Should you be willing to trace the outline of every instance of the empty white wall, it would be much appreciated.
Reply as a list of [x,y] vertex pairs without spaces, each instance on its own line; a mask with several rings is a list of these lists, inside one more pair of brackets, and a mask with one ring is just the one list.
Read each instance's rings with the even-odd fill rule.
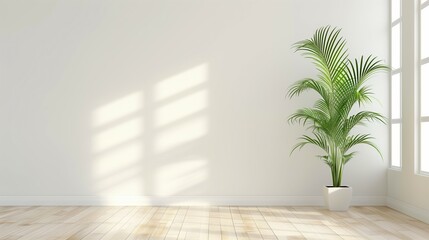
[[[319,152],[310,147],[289,157],[289,152],[304,128],[287,124],[287,118],[296,108],[310,105],[314,96],[310,95],[291,100],[285,98],[286,90],[295,80],[316,75],[313,66],[290,48],[292,43],[311,36],[315,29],[327,25],[343,28],[343,36],[347,38],[351,57],[373,54],[388,60],[389,26],[389,0],[373,1],[369,0],[249,1],[154,1],[0,1],[0,193],[3,204],[34,203],[40,200],[56,203],[81,203],[89,200],[123,199],[146,196],[150,199],[203,199],[210,202],[217,197],[225,203],[238,199],[255,203],[278,201],[287,204],[320,204],[321,186],[331,184],[328,168],[314,156]],[[356,203],[381,204],[387,194],[388,126],[371,123],[366,130],[373,134],[385,157],[383,162],[371,148],[360,148],[360,154],[346,167],[343,182],[353,187]],[[388,114],[388,74],[382,74],[371,80],[379,101],[369,108]]]

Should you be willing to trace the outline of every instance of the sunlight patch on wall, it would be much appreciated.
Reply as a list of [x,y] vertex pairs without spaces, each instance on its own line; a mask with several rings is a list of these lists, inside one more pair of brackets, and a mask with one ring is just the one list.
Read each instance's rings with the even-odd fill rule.
[[169,164],[160,168],[156,175],[157,185],[156,189],[159,196],[169,196],[174,195],[180,192],[205,181],[208,177],[207,164],[207,160],[200,158],[195,158],[190,160],[182,161],[175,163]]
[[202,183],[208,179],[208,160],[200,156],[195,156],[195,152],[199,147],[198,142],[204,139],[208,132],[208,122],[207,111],[209,98],[208,90],[206,84],[208,80],[208,64],[204,63],[196,66],[157,83],[154,89],[154,102],[156,106],[153,117],[156,134],[154,134],[153,150],[154,154],[163,154],[167,152],[173,152],[183,147],[187,149],[181,152],[186,154],[186,156],[177,156],[173,153],[172,157],[166,161],[160,161],[159,166],[154,175],[154,191],[157,196],[170,196],[177,195],[197,185]]
[[155,113],[155,127],[161,127],[165,125],[169,124],[186,117],[190,115],[194,114],[207,108],[207,94],[208,96],[207,90],[200,90],[196,92],[188,95],[172,102],[164,105],[158,108]]
[[93,165],[93,175],[96,189],[101,196],[106,196],[107,200],[112,196],[139,195],[143,194],[143,185],[141,161],[143,158],[143,119],[142,115],[143,99],[143,94],[140,92],[134,92],[124,97],[120,98],[100,107],[94,111],[92,119],[93,122],[94,134],[92,141],[92,148],[94,156]]
[[105,124],[110,123],[123,117],[131,114],[137,112],[143,108],[143,97],[141,92],[136,92],[128,95],[124,97],[114,101],[99,108],[94,112],[93,117],[93,127],[99,127]]
[[[180,193],[207,180],[208,176],[208,160],[198,154],[200,143],[208,133],[208,119],[207,112],[209,97],[208,89],[206,85],[208,77],[208,64],[201,64],[166,79],[153,84],[153,92],[144,98],[142,91],[133,92],[97,108],[92,115],[92,127],[94,131],[92,139],[92,150],[94,155],[93,168],[94,185],[100,196],[104,196],[106,201],[114,200],[121,196],[138,196],[149,195],[168,196]],[[175,150],[179,150],[180,154],[178,156]],[[181,147],[186,147],[182,152]]]
[[197,118],[187,120],[186,122],[171,127],[159,132],[155,137],[155,151],[158,153],[170,150],[174,148],[198,139],[202,137],[207,134],[208,130],[207,117],[195,117]]
[[95,135],[93,141],[93,148],[94,152],[100,152],[133,139],[142,135],[143,129],[143,119],[140,117],[135,117],[134,119],[128,120],[124,122],[111,127]]
[[155,87],[155,94],[154,92],[155,100],[158,101],[163,100],[178,94],[192,88],[202,84],[206,82],[208,77],[208,64],[202,64],[181,73],[173,76],[157,83]]
[[99,155],[94,163],[94,176],[98,179],[105,178],[114,175],[119,171],[122,171],[123,169],[132,168],[137,165],[139,161],[143,156],[143,151],[141,147],[141,141],[137,141],[126,145],[112,150],[107,153],[101,154]]

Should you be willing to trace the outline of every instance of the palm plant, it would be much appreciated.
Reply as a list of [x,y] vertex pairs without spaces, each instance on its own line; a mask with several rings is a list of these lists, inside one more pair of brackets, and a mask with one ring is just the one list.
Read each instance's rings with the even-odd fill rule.
[[313,108],[303,108],[298,110],[290,116],[289,123],[298,123],[308,127],[311,133],[302,136],[299,143],[293,148],[292,152],[296,149],[300,149],[309,143],[324,150],[324,155],[319,156],[330,168],[334,187],[341,187],[343,168],[357,152],[351,150],[355,145],[364,144],[372,147],[382,156],[380,151],[372,141],[373,137],[369,134],[355,134],[351,132],[357,125],[363,125],[368,121],[378,121],[386,124],[386,118],[377,112],[369,111],[360,111],[353,113],[352,109],[357,103],[359,107],[373,100],[373,94],[366,81],[375,73],[389,68],[383,64],[375,56],[361,57],[359,59],[349,60],[346,47],[346,40],[340,36],[341,29],[332,28],[328,26],[317,29],[312,38],[297,42],[293,47],[305,57],[311,59],[319,73],[317,78],[306,78],[296,82],[290,87],[288,94],[290,98],[297,96],[308,90],[316,92],[320,98],[314,104]]

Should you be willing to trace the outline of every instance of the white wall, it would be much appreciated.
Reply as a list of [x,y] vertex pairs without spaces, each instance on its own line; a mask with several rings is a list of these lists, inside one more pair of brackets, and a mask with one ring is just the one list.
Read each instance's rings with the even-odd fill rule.
[[417,44],[415,23],[420,2],[419,0],[402,1],[402,15],[403,21],[402,34],[402,63],[403,67],[402,78],[402,114],[403,118],[402,135],[402,170],[397,170],[391,169],[388,173],[388,206],[395,208],[426,222],[429,223],[429,176],[425,176],[418,173],[418,155],[417,140],[418,132],[415,130],[418,125],[418,113],[416,103],[418,91],[417,84],[418,75],[416,70],[419,63],[416,48]]
[[[138,199],[143,196],[156,200],[175,199],[170,202],[194,199],[205,201],[252,203],[320,204],[321,186],[330,184],[329,169],[313,156],[319,152],[312,148],[288,156],[296,138],[305,130],[301,127],[288,125],[286,119],[298,107],[311,104],[312,96],[291,100],[285,98],[285,93],[292,82],[315,74],[313,66],[290,48],[292,43],[311,36],[315,29],[328,24],[342,28],[352,57],[374,54],[388,60],[389,40],[388,1],[355,0],[263,1],[132,1],[0,1],[0,196],[3,204],[34,203],[81,203],[103,199]],[[374,150],[365,147],[360,149],[360,153],[345,169],[344,183],[353,186],[356,203],[383,204],[387,186],[388,126],[371,123],[367,129],[374,135],[386,159],[382,162]],[[388,76],[384,73],[372,81],[379,102],[370,108],[388,115]]]

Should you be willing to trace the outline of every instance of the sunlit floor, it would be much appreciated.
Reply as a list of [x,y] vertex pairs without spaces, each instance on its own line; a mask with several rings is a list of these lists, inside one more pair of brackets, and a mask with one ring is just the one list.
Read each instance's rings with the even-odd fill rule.
[[0,207],[0,239],[133,239],[414,239],[429,239],[429,225],[419,221],[386,207],[353,207],[347,212],[331,212],[319,207],[230,207],[226,206],[212,207],[181,207],[176,207]]

